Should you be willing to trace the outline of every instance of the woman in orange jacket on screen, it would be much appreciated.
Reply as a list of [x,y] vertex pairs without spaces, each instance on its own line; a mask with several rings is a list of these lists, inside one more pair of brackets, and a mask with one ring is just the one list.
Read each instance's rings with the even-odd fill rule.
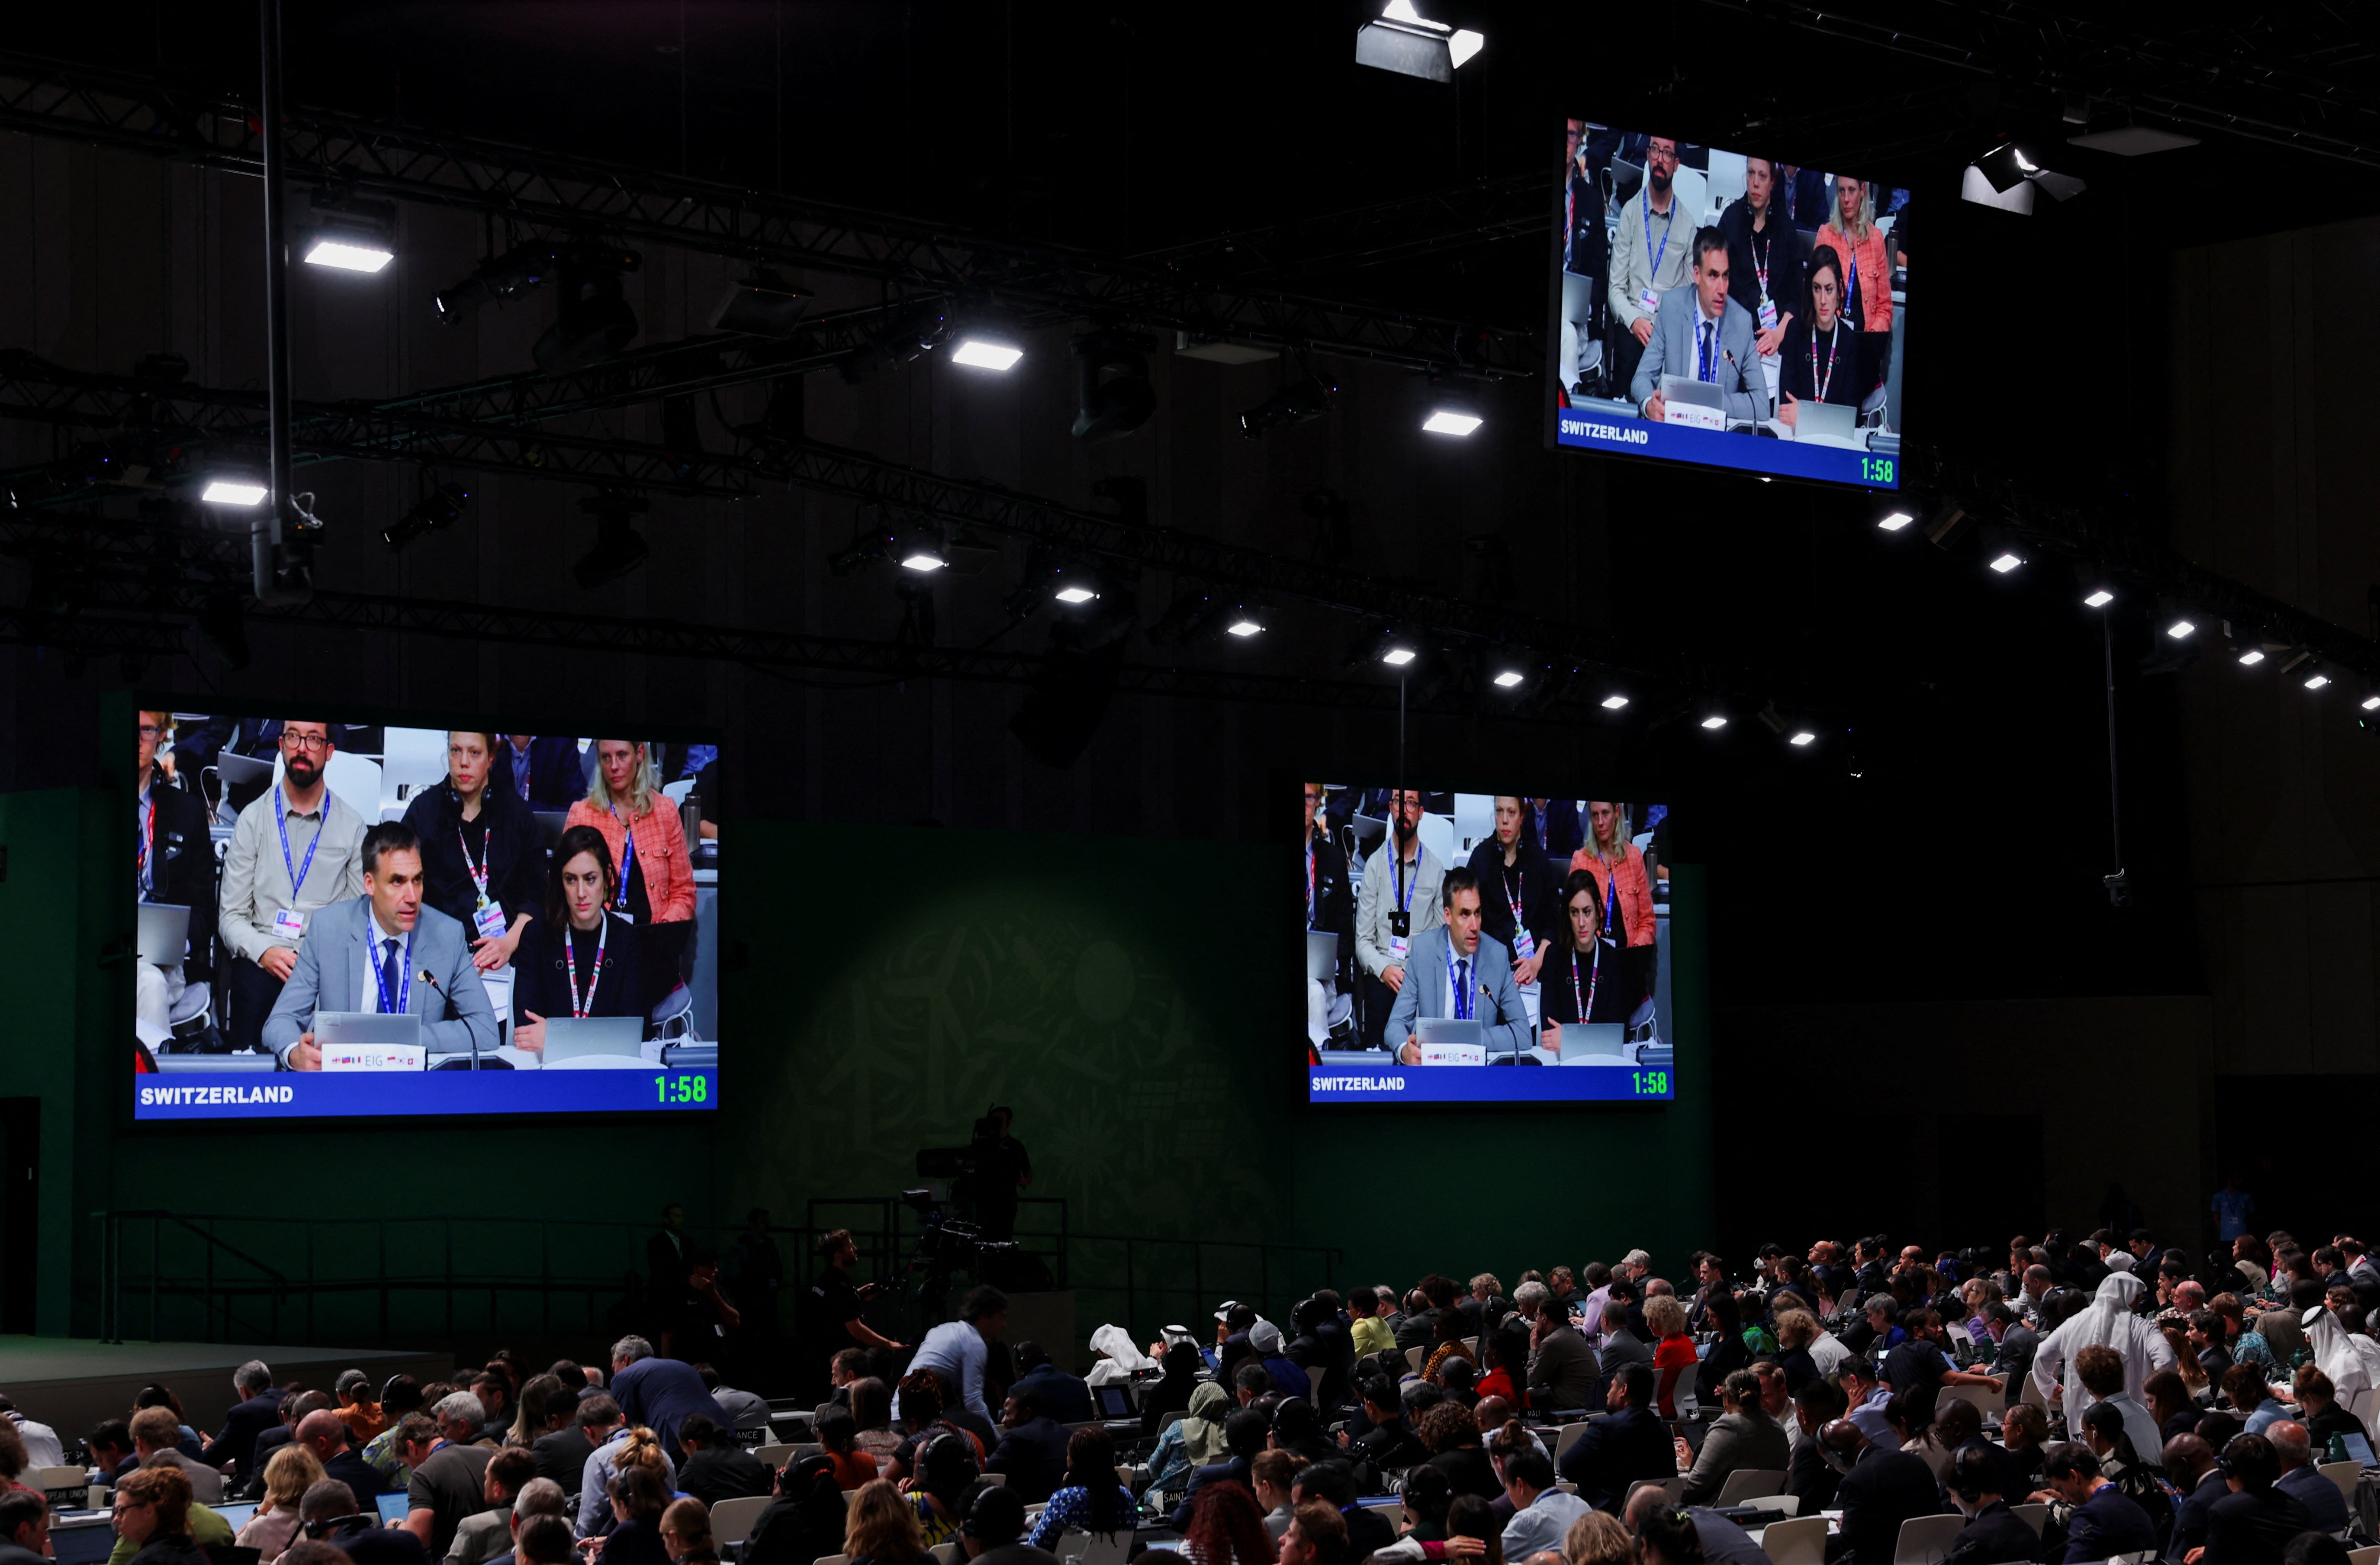
[[571,806],[564,829],[585,825],[601,833],[620,872],[612,912],[632,921],[640,930],[639,952],[648,1009],[664,998],[680,983],[680,967],[694,925],[696,897],[692,868],[679,815],[663,794],[645,743],[624,739],[596,739],[596,766],[588,796]]
[[1836,176],[1836,209],[1813,239],[1813,249],[1832,248],[1842,258],[1851,274],[1845,277],[1843,310],[1861,330],[1888,333],[1892,325],[1891,263],[1884,234],[1875,226],[1875,188],[1849,176]]
[[1626,806],[1621,803],[1587,800],[1587,841],[1571,859],[1570,869],[1593,875],[1606,909],[1612,907],[1617,884],[1617,910],[1609,918],[1608,927],[1618,929],[1626,947],[1652,947],[1656,941],[1654,901],[1642,850],[1632,842]]

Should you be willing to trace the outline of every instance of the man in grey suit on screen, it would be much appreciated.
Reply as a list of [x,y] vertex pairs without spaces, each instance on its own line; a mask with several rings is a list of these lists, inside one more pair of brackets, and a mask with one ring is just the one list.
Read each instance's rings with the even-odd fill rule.
[[1755,344],[1756,321],[1750,312],[1729,297],[1730,264],[1726,240],[1718,228],[1706,226],[1695,234],[1693,282],[1662,296],[1652,335],[1631,383],[1631,394],[1649,420],[1665,421],[1667,415],[1661,390],[1665,374],[1719,386],[1724,412],[1730,422],[1767,419],[1768,394]]
[[473,963],[462,924],[422,903],[422,865],[419,836],[403,823],[384,822],[367,831],[358,852],[366,895],[320,908],[310,920],[290,977],[263,1027],[263,1042],[287,1070],[320,1070],[322,1057],[312,1031],[317,1011],[416,1014],[422,1018],[422,1040],[431,1055],[492,1051],[498,1043],[496,1020]]
[[1402,1040],[1396,1052],[1401,1063],[1420,1063],[1416,1024],[1420,1018],[1477,1019],[1488,1056],[1516,1055],[1532,1046],[1532,1030],[1522,997],[1512,979],[1511,952],[1501,942],[1481,932],[1481,902],[1477,875],[1467,867],[1447,870],[1441,889],[1442,924],[1415,936],[1405,983],[1400,988],[1385,1035],[1389,1040]]

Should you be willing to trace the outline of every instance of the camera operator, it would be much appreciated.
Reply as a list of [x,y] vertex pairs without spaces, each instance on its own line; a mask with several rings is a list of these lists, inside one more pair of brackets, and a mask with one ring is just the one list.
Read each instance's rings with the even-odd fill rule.
[[856,1243],[850,1229],[837,1229],[820,1238],[817,1252],[826,1269],[808,1286],[799,1313],[804,1381],[822,1396],[834,1354],[854,1345],[899,1352],[905,1346],[873,1330],[862,1317],[864,1304],[877,1293],[877,1284],[855,1286],[850,1273],[857,1259]]
[[1010,1134],[1014,1117],[1012,1109],[994,1105],[978,1123],[973,1147],[975,1206],[982,1240],[1003,1243],[1014,1238],[1019,1190],[1031,1183],[1032,1170],[1026,1146]]

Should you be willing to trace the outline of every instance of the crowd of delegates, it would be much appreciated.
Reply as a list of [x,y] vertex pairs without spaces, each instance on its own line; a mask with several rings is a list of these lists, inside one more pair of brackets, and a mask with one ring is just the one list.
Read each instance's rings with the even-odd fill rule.
[[[180,963],[136,963],[136,1001],[144,1069],[161,1049],[271,1051],[286,1069],[319,1069],[315,1011],[405,1012],[423,1015],[432,1053],[486,1051],[497,1046],[496,1020],[480,975],[512,972],[512,1044],[540,1053],[549,1016],[666,1016],[685,981],[696,903],[693,867],[679,812],[663,795],[657,748],[636,740],[594,739],[584,760],[573,738],[449,732],[445,780],[414,792],[400,821],[369,822],[327,782],[331,762],[349,731],[318,720],[238,721],[230,733],[178,732],[172,713],[140,713],[135,863],[137,900],[189,908],[188,946]],[[225,752],[281,761],[281,778],[240,808],[218,872],[198,773]],[[694,776],[706,806],[703,836],[715,839],[717,755],[711,746],[681,746],[674,759]],[[560,840],[549,850],[536,814],[565,811]]]
[[[1582,391],[1577,337],[1608,334],[1603,385],[1658,419],[1664,372],[1723,385],[1730,417],[1795,423],[1798,404],[1812,401],[1858,407],[1887,375],[1896,275],[1907,271],[1907,206],[1888,213],[1878,203],[1899,195],[1850,175],[1830,175],[1759,156],[1743,157],[1745,190],[1707,224],[1677,198],[1682,149],[1674,137],[1620,134],[1572,120],[1567,133],[1563,178],[1565,273],[1603,285],[1566,295],[1563,396]],[[1615,163],[1642,167],[1633,188],[1604,188]],[[1878,219],[1889,214],[1889,240]]]
[[[1828,1561],[1889,1562],[1906,1521],[1959,1516],[1945,1565],[2153,1558],[2188,1565],[2343,1565],[2342,1541],[2361,1525],[2321,1464],[2367,1449],[2356,1399],[2380,1388],[2380,1351],[2366,1320],[2380,1305],[2380,1269],[2351,1237],[2309,1249],[2280,1233],[2197,1261],[2138,1231],[1947,1255],[1869,1239],[1762,1251],[1745,1269],[1696,1251],[1671,1282],[1645,1252],[1519,1279],[1426,1277],[1411,1288],[1316,1292],[1278,1326],[1247,1302],[1225,1301],[1209,1342],[1172,1327],[1144,1353],[1122,1328],[1102,1328],[1088,1378],[1060,1372],[1036,1343],[1006,1341],[1008,1300],[986,1286],[911,1348],[880,1339],[835,1350],[815,1442],[773,1471],[745,1448],[768,1425],[767,1403],[631,1336],[613,1344],[608,1368],[563,1362],[533,1376],[509,1353],[450,1385],[341,1374],[327,1389],[278,1384],[261,1363],[236,1373],[239,1400],[212,1434],[191,1428],[171,1389],[154,1385],[81,1443],[115,1490],[117,1565],[196,1565],[210,1545],[256,1548],[260,1565],[708,1565],[711,1506],[764,1498],[745,1548],[748,1565],[918,1564],[937,1544],[1015,1565],[1054,1559],[1069,1535],[1167,1530],[1154,1565],[1338,1565],[1452,1559],[1499,1565],[1767,1565],[1756,1539],[1713,1503],[1747,1470],[1838,1522]],[[62,1455],[57,1432],[0,1398],[0,1478]],[[40,1498],[0,1498],[4,1544],[40,1554]],[[1098,1418],[1093,1387],[1136,1382],[1135,1419]],[[237,1535],[214,1509],[230,1499],[258,1502]],[[396,1523],[380,1525],[381,1496],[404,1495]],[[1397,1495],[1394,1521],[1360,1499]]]
[[[1625,802],[1497,795],[1492,833],[1461,864],[1444,864],[1421,840],[1424,814],[1451,809],[1451,800],[1415,790],[1355,790],[1305,783],[1305,928],[1337,936],[1340,968],[1335,980],[1315,980],[1309,1001],[1309,1042],[1321,1042],[1335,996],[1353,997],[1335,1047],[1408,1051],[1413,1016],[1470,1016],[1475,996],[1492,1055],[1536,1045],[1559,1052],[1560,1024],[1631,1022],[1653,991],[1657,972],[1656,885],[1668,878],[1659,859],[1665,807],[1645,806],[1639,824]],[[1358,815],[1387,822],[1378,845],[1351,876],[1347,857]],[[1532,1037],[1524,996],[1536,996],[1537,1034]],[[1653,856],[1633,840],[1639,830],[1656,834]]]

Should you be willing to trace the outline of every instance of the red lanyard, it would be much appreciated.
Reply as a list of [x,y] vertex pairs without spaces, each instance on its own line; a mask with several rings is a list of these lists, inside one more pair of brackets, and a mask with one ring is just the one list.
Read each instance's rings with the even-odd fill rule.
[[562,938],[573,1018],[583,1019],[590,1014],[595,990],[600,983],[608,939],[609,915],[604,915],[599,927],[599,944],[586,995],[582,1002],[576,976],[575,949],[570,928],[565,926]]

